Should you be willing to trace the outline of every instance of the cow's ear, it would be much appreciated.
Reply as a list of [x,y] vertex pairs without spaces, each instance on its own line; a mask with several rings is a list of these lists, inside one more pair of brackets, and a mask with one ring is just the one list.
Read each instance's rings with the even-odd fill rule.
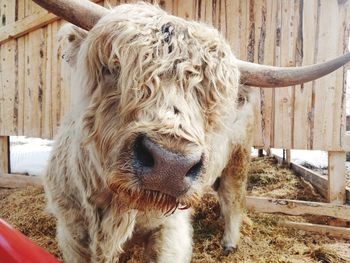
[[81,44],[85,38],[87,34],[87,31],[75,26],[71,24],[66,24],[60,29],[58,33],[58,37],[60,44],[60,45],[62,52],[62,59],[68,63],[71,67],[75,67],[77,60],[77,56],[79,52]]

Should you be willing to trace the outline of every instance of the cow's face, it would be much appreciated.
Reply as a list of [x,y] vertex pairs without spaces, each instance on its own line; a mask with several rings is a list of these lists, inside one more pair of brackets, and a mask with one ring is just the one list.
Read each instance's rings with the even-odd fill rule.
[[195,22],[188,22],[166,14],[158,8],[147,5],[141,5],[137,8],[126,5],[118,7],[112,14],[103,17],[89,33],[71,27],[67,35],[70,44],[64,56],[74,68],[78,77],[75,88],[83,89],[83,95],[86,104],[83,119],[85,142],[92,150],[103,171],[102,177],[110,188],[132,208],[161,210],[167,212],[179,207],[190,207],[198,197],[206,180],[206,173],[211,147],[211,136],[222,131],[227,114],[233,114],[238,84],[238,71],[230,48],[216,30]]

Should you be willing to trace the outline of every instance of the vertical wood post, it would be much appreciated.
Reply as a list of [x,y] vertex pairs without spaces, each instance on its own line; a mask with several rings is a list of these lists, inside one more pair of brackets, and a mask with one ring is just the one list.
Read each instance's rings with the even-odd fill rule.
[[289,167],[291,163],[291,150],[289,149],[284,150],[286,151],[286,160],[285,161],[288,166]]
[[9,136],[0,136],[0,174],[5,173],[10,173],[10,149]]
[[345,186],[346,188],[346,169],[345,165],[346,159],[346,152],[328,152],[328,202],[339,204],[344,204],[346,197]]
[[291,150],[289,149],[283,149],[282,164],[289,167],[291,163]]
[[265,148],[266,154],[266,156],[273,157],[273,155],[271,149],[272,148],[267,148],[266,150]]

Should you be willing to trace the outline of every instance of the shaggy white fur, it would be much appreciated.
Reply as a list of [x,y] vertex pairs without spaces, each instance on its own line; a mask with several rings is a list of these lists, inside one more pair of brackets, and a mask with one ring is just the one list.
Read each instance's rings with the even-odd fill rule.
[[[251,99],[247,93],[240,93],[245,98],[236,104],[239,75],[236,60],[224,38],[214,29],[208,26],[169,15],[157,7],[145,4],[119,5],[109,14],[103,17],[91,31],[87,32],[73,26],[66,26],[61,31],[61,39],[67,42],[63,57],[72,68],[74,78],[72,84],[75,93],[72,111],[61,125],[45,178],[45,188],[51,210],[58,220],[58,240],[66,262],[115,262],[126,259],[125,251],[138,239],[145,243],[145,262],[189,262],[191,258],[192,230],[190,223],[190,209],[184,210],[176,209],[180,207],[187,208],[193,206],[204,192],[221,176],[218,192],[226,224],[223,245],[227,251],[234,249],[239,239],[240,216],[243,205],[247,167],[249,156],[253,123],[253,113]],[[176,199],[165,194],[144,189],[132,166],[133,152],[132,148],[137,136],[144,134],[167,150],[186,156],[193,153],[203,153],[203,169],[188,191]]]

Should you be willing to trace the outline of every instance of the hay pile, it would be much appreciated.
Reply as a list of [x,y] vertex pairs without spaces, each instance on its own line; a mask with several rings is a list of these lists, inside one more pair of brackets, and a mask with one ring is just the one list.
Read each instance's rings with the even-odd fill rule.
[[269,157],[262,158],[253,158],[252,161],[247,188],[249,195],[278,198],[284,198],[311,201],[325,202],[326,201],[320,194],[316,192],[314,188],[310,183],[295,175],[293,171],[285,167],[279,166],[276,159]]
[[55,240],[56,231],[55,220],[44,211],[45,207],[45,198],[43,188],[35,187],[30,187],[21,190],[9,189],[0,189],[0,217],[15,227],[37,244],[44,248],[57,257],[61,259],[61,253],[58,248],[56,238]]
[[[242,236],[240,245],[236,253],[228,256],[223,256],[220,244],[220,240],[223,229],[219,206],[214,197],[210,195],[206,195],[200,207],[196,208],[194,216],[194,249],[192,262],[199,263],[221,262],[225,263],[232,262],[273,262],[287,262],[291,263],[312,262],[342,263],[350,262],[350,243],[320,235],[286,228],[279,226],[278,222],[285,220],[302,221],[310,221],[311,217],[289,217],[285,216],[249,213],[245,218],[241,230]],[[55,221],[43,211],[45,206],[43,189],[31,187],[26,189],[16,190],[0,189],[0,216],[21,231],[39,245],[46,249],[57,257],[62,258],[55,239]],[[321,201],[324,199],[310,185],[296,176],[288,169],[277,167],[276,162],[270,158],[258,158],[253,159],[248,188],[249,194],[281,198]],[[140,262],[141,248],[137,248],[130,262]]]

